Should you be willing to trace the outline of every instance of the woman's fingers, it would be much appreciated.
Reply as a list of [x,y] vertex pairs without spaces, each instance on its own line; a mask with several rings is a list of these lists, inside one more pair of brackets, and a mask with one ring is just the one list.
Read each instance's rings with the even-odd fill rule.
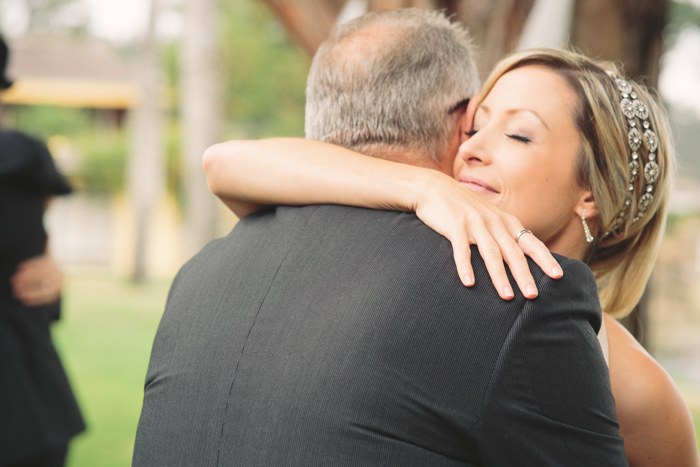
[[465,237],[460,237],[460,240],[451,240],[453,251],[454,259],[458,275],[464,286],[468,287],[472,287],[475,282],[473,270],[471,263],[471,251],[469,243]]
[[498,294],[503,300],[511,300],[515,296],[508,277],[500,248],[486,224],[484,215],[475,211],[470,218],[464,218],[445,229],[445,235],[452,244],[453,248],[454,258],[458,273],[464,284],[470,286],[474,284],[475,280],[471,263],[471,256],[470,245],[475,244],[485,264],[487,271]]
[[526,255],[533,259],[533,260],[543,271],[547,275],[553,279],[560,279],[563,275],[563,270],[544,243],[532,234],[527,234],[520,237],[518,241],[518,245]]
[[475,243],[483,259],[497,293],[504,299],[508,300],[514,297],[508,274],[503,263],[507,264],[514,280],[524,297],[531,299],[538,297],[538,290],[526,256],[530,256],[537,265],[549,276],[554,279],[562,277],[563,271],[546,246],[511,215],[491,212],[480,212],[478,217],[466,221],[462,230],[470,233],[464,235],[472,238],[471,242],[464,240],[461,255],[459,251],[459,242],[453,242],[454,254],[460,278],[468,268],[463,264],[468,261],[471,255],[465,255],[469,248],[469,243]]
[[[455,222],[443,230],[444,234],[452,243],[454,260],[460,279],[464,285],[469,287],[475,284],[475,278],[471,261],[470,245],[474,244],[480,253],[492,282],[499,296],[505,300],[511,300],[515,295],[506,268],[507,263],[516,282],[523,295],[528,298],[535,298],[537,294],[537,289],[524,254],[510,235],[500,217],[492,213],[486,213],[475,211],[470,218]],[[429,226],[431,219],[424,219]]]
[[538,292],[537,287],[524,252],[519,248],[518,244],[514,241],[514,237],[510,236],[504,229],[500,232],[494,232],[493,234],[499,245],[503,257],[503,261],[507,264],[519,288],[524,296],[529,299],[537,298]]
[[492,282],[499,296],[505,300],[509,300],[514,298],[514,293],[508,277],[500,248],[489,231],[477,229],[473,234],[475,243],[484,262]]
[[445,236],[452,244],[454,261],[461,281],[465,286],[472,286],[476,280],[471,262],[470,244],[476,245],[498,295],[504,299],[509,300],[515,296],[506,268],[506,264],[524,297],[531,299],[537,297],[538,291],[526,256],[530,256],[539,267],[549,276],[556,279],[563,275],[562,269],[544,244],[530,232],[526,230],[517,218],[481,201],[462,187],[450,180],[444,191],[430,190],[417,206],[415,211],[419,218],[435,231]]
[[[487,263],[487,267],[500,295],[503,296],[507,291],[505,282],[510,281],[505,271],[504,262],[508,265],[511,273],[518,287],[526,298],[533,299],[539,294],[525,255],[509,232],[508,223],[513,224],[518,222],[516,218],[499,212],[492,208],[481,213],[482,222],[471,222],[476,231],[475,237],[488,248],[493,248],[494,243],[496,250],[488,252],[489,258],[483,257]],[[490,239],[494,240],[491,244],[487,241]],[[494,278],[494,274],[499,275]],[[481,245],[479,248],[482,252]]]

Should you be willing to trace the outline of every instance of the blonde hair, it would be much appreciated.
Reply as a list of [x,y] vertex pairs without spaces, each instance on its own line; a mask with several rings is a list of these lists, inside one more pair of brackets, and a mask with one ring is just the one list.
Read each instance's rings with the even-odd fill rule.
[[[672,177],[675,169],[673,143],[667,116],[657,99],[643,86],[626,78],[639,100],[648,106],[651,127],[658,137],[657,162],[661,173],[654,183],[653,199],[645,211],[638,210],[638,202],[645,189],[644,175],[638,176],[632,185],[631,203],[622,220],[622,225],[614,224],[627,200],[631,176],[631,151],[628,141],[629,125],[620,108],[621,95],[614,78],[622,78],[620,70],[612,64],[593,60],[576,52],[560,49],[534,49],[513,54],[500,61],[485,82],[481,95],[485,96],[501,76],[512,70],[526,66],[543,66],[565,79],[578,98],[578,105],[573,111],[573,117],[582,140],[577,165],[577,178],[580,185],[589,189],[592,193],[598,209],[597,219],[593,222],[595,242],[591,246],[587,263],[596,277],[603,310],[618,319],[630,313],[639,302],[652,272],[665,230]],[[644,162],[648,160],[649,152],[643,144],[637,151]]]

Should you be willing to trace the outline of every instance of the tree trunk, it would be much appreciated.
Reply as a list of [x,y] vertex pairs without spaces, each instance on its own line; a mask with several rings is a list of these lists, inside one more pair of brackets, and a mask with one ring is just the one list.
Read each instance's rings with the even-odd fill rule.
[[151,0],[148,26],[139,61],[139,76],[140,98],[131,115],[131,132],[132,136],[130,156],[128,164],[128,179],[130,199],[135,215],[134,224],[135,228],[133,258],[130,275],[132,280],[139,282],[145,279],[147,274],[148,242],[152,216],[163,197],[164,190],[164,159],[162,145],[163,114],[160,105],[162,94],[162,79],[155,35],[155,23],[159,9],[158,0]]
[[496,62],[505,55],[515,49],[530,11],[535,0],[460,0],[462,1],[441,2],[454,9],[455,17],[465,25],[474,39],[478,49],[477,60],[477,66],[482,77],[486,76]]
[[352,2],[360,4],[368,11],[375,11],[398,8],[413,7],[430,9],[435,7],[435,0],[299,0],[292,2],[288,0],[262,0],[273,12],[286,29],[291,39],[303,48],[309,55],[313,55],[319,46],[327,37],[340,18],[345,6]]
[[572,43],[585,54],[601,59],[622,62],[628,76],[645,81],[648,86],[655,87],[658,80],[661,55],[663,51],[663,30],[667,21],[669,4],[668,0],[611,1],[607,0],[578,0],[576,4],[572,29]]
[[184,158],[185,211],[186,233],[186,256],[191,256],[216,235],[216,219],[217,206],[215,198],[208,190],[201,163],[202,155],[206,148],[217,141],[219,137],[223,111],[221,107],[220,74],[217,64],[217,53],[218,21],[216,0],[185,0],[185,25],[181,49],[181,113]]
[[262,0],[271,9],[285,28],[291,39],[303,48],[309,55],[313,55],[320,44],[327,38],[337,19],[345,3],[345,0],[297,0],[293,2],[286,0]]

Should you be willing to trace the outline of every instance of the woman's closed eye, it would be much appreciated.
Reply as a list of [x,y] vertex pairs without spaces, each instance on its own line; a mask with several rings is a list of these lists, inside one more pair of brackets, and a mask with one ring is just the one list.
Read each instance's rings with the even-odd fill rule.
[[506,134],[506,136],[510,138],[519,142],[527,144],[531,143],[531,139],[525,136],[518,134]]
[[471,137],[475,135],[479,130],[475,128],[472,129],[468,131],[465,131],[464,134],[469,137]]

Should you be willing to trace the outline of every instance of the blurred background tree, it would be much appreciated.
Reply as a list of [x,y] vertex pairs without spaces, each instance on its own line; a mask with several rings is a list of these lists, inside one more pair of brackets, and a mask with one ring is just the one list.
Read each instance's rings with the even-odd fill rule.
[[81,35],[85,35],[88,18],[88,11],[84,3],[80,0],[19,0],[30,13],[27,24],[27,32],[34,34],[63,34],[67,33]]

